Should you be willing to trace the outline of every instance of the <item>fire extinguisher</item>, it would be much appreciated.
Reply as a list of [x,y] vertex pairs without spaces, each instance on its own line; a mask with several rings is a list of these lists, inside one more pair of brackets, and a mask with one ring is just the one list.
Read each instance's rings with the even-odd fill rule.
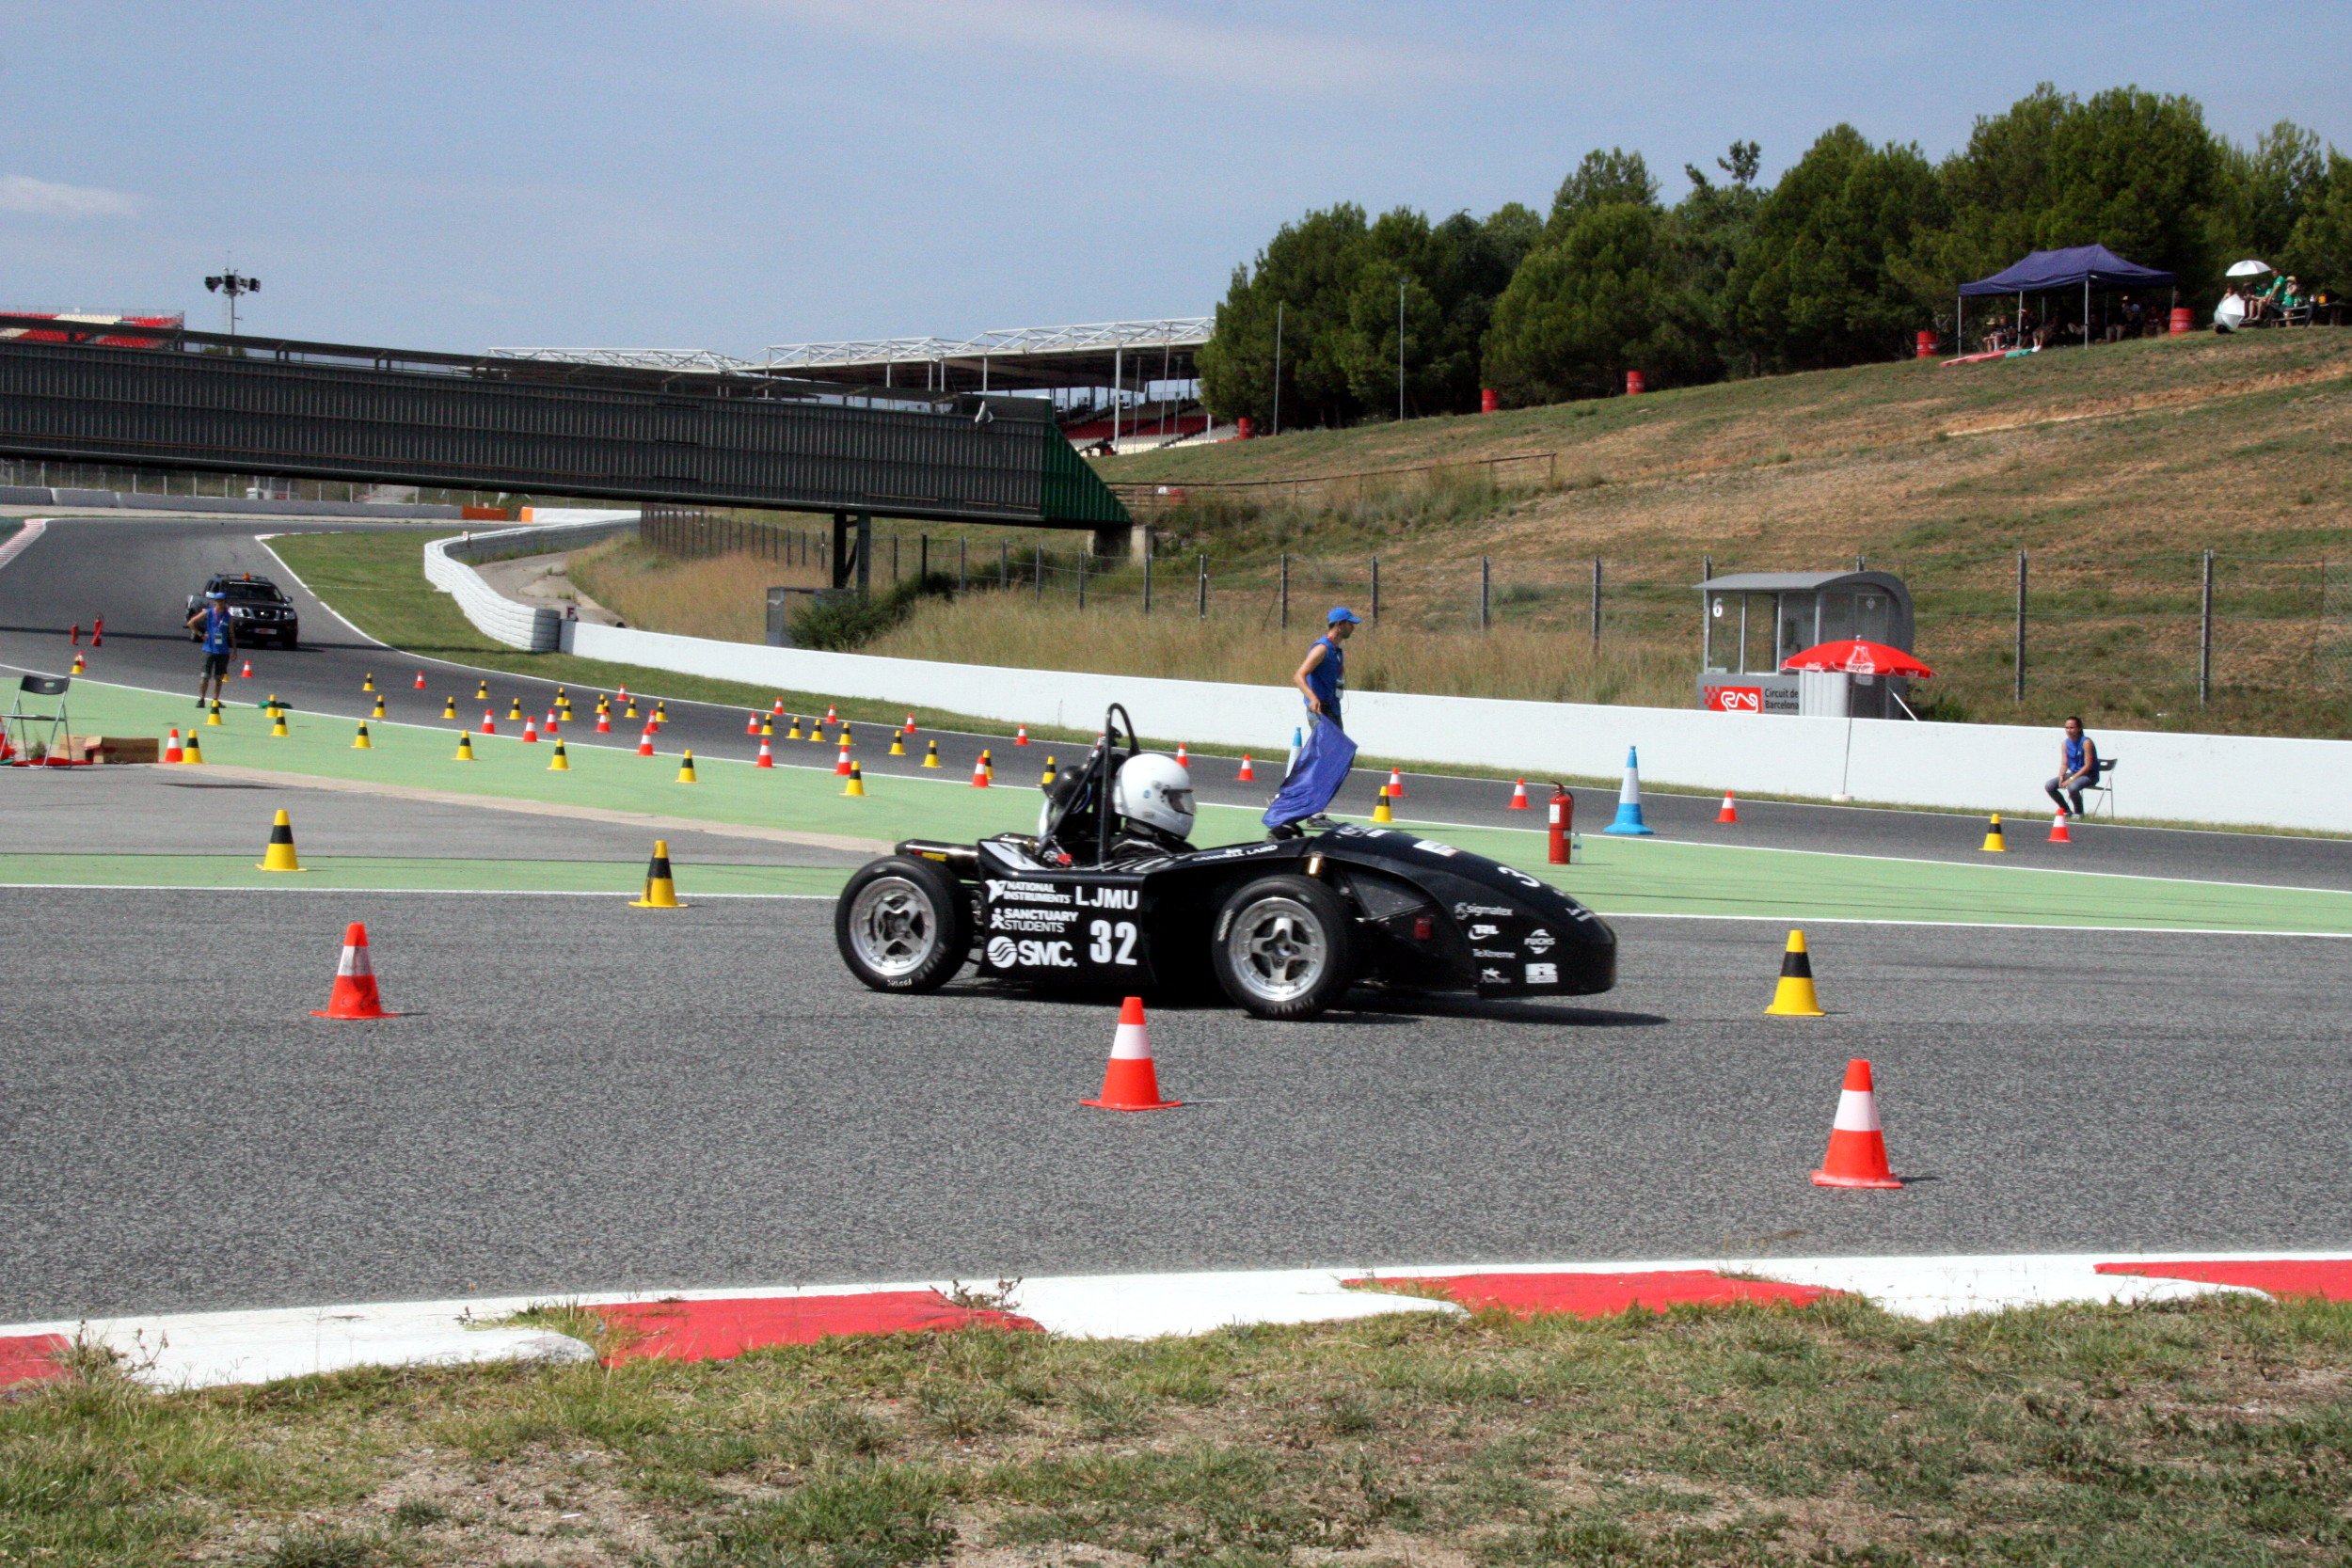
[[1570,863],[1569,841],[1573,824],[1573,798],[1564,786],[1555,782],[1549,802],[1549,863],[1554,864],[1565,864]]

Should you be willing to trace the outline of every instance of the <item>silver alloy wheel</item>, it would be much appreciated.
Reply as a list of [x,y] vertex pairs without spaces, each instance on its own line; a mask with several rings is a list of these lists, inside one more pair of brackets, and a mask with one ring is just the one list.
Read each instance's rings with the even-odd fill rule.
[[848,921],[849,935],[860,960],[880,976],[896,979],[915,972],[926,962],[941,939],[939,914],[925,890],[904,877],[882,876],[862,886],[852,901]]
[[1227,956],[1232,974],[1251,994],[1265,1003],[1283,1003],[1300,996],[1316,984],[1328,961],[1327,942],[1320,919],[1296,898],[1277,895],[1254,900],[1235,914],[1227,934]]

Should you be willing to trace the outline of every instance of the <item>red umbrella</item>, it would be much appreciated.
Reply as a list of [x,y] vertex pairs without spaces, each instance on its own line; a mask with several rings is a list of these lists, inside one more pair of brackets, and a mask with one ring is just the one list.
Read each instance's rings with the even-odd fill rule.
[[1931,677],[1934,673],[1907,652],[1872,641],[1853,639],[1827,642],[1797,653],[1784,662],[1783,671],[1825,671],[1865,675]]

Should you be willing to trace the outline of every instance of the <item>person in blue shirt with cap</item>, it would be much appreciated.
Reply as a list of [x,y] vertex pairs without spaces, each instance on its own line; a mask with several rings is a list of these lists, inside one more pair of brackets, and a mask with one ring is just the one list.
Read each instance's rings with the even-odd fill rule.
[[1301,691],[1311,713],[1344,728],[1341,714],[1342,698],[1344,688],[1344,644],[1361,619],[1344,606],[1333,608],[1327,618],[1327,632],[1311,645],[1293,680]]
[[1327,614],[1326,633],[1311,645],[1294,678],[1311,717],[1308,735],[1263,821],[1276,837],[1296,836],[1323,812],[1345,784],[1358,750],[1343,729],[1342,701],[1344,689],[1344,644],[1361,619],[1345,607],[1336,607]]
[[208,592],[199,609],[187,618],[187,627],[199,633],[204,658],[197,705],[200,710],[222,697],[230,657],[236,645],[234,625],[222,592]]

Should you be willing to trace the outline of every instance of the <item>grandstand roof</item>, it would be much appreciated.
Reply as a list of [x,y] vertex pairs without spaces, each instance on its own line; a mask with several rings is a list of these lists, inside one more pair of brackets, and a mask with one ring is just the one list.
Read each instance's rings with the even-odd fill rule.
[[1195,351],[1208,341],[1213,318],[1191,317],[1004,329],[960,339],[920,337],[771,345],[761,360],[745,360],[696,350],[497,348],[494,356],[634,368],[817,375],[830,383],[950,391],[1009,391],[1111,386],[1116,373],[1128,388],[1161,379],[1188,380],[1195,376]]

